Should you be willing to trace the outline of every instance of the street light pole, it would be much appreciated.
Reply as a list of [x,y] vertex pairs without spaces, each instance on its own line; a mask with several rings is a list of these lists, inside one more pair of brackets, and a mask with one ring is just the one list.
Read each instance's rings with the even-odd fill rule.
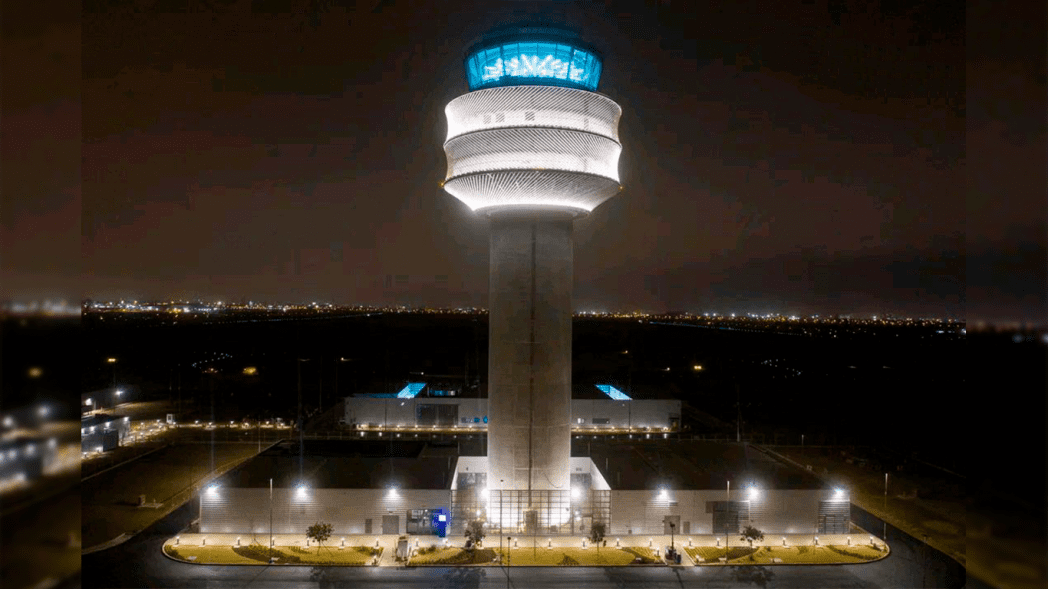
[[503,553],[502,547],[503,535],[503,522],[504,518],[503,503],[503,499],[504,479],[500,479],[499,490],[500,499],[499,520],[499,527],[500,547],[499,551],[500,555],[500,558]]
[[923,555],[922,562],[922,587],[927,587],[927,571],[928,549],[928,535],[923,533],[924,549],[921,555]]
[[273,546],[273,480],[271,477],[269,481],[270,483],[270,541],[269,546],[270,562],[272,562]]
[[884,512],[882,515],[882,539],[886,541],[886,520],[883,518],[886,518],[886,504],[888,488],[888,473],[885,473],[885,488],[884,493],[883,506],[882,511]]
[[[726,496],[725,511],[726,520],[729,513],[730,513],[730,480],[727,480]],[[728,525],[726,521],[725,526],[725,531],[726,535],[725,542],[725,548],[727,552],[727,550],[729,543],[729,538]]]

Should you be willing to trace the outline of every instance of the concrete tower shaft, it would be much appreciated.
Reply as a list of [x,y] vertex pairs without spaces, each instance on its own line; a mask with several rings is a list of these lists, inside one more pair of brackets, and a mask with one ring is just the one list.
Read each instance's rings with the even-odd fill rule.
[[491,225],[489,334],[489,408],[488,441],[489,483],[493,488],[526,490],[567,490],[570,476],[570,453],[573,245],[572,220],[567,217],[513,215],[493,218]]

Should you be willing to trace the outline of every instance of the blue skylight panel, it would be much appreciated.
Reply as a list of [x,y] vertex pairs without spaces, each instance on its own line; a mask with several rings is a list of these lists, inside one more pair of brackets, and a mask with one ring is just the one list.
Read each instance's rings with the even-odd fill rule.
[[424,383],[408,383],[405,387],[398,392],[396,396],[398,398],[413,398],[427,385]]
[[631,400],[631,398],[623,392],[619,390],[611,385],[603,384],[598,384],[597,387],[599,389],[612,399],[617,400]]

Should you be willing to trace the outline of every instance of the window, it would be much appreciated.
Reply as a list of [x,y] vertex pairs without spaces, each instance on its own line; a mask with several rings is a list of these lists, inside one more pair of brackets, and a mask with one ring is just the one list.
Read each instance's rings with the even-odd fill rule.
[[591,422],[595,425],[606,425],[610,424],[610,418],[593,418]]

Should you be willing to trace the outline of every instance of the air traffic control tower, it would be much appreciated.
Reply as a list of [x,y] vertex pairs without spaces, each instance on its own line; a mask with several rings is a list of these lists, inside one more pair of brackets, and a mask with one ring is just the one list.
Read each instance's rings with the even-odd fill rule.
[[570,492],[570,474],[573,247],[573,222],[622,190],[618,177],[620,106],[597,91],[603,63],[602,55],[570,30],[545,26],[513,26],[492,31],[467,50],[464,62],[469,91],[447,104],[448,135],[446,140],[447,174],[442,188],[490,221],[489,384],[487,487],[493,491],[543,492]]

